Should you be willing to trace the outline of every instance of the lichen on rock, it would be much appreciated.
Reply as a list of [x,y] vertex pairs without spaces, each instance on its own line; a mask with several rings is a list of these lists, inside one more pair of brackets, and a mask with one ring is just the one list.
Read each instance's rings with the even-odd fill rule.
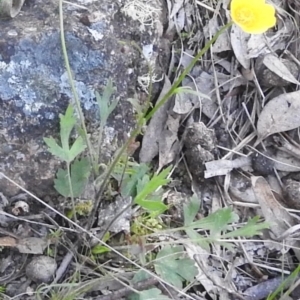
[[[28,2],[16,18],[9,20],[0,20],[0,155],[0,171],[31,191],[42,197],[52,191],[54,177],[60,162],[50,155],[43,141],[43,137],[58,135],[59,114],[64,112],[67,106],[73,99],[62,53],[61,46],[58,9],[57,4],[49,0],[36,0]],[[138,89],[138,77],[143,74],[147,63],[132,42],[141,47],[151,44],[157,45],[153,54],[157,74],[162,74],[163,67],[158,65],[157,55],[161,48],[162,39],[160,30],[152,26],[142,33],[139,29],[140,24],[125,16],[118,5],[124,5],[111,0],[103,1],[80,1],[80,5],[85,6],[86,10],[68,4],[64,5],[65,40],[75,86],[80,99],[89,133],[94,134],[99,126],[99,115],[95,97],[95,91],[101,92],[110,77],[117,88],[115,96],[119,98],[119,104],[107,124],[105,142],[103,146],[105,157],[109,158],[135,125],[134,111],[127,99],[135,95],[142,96]],[[4,194],[13,195],[18,192],[18,188],[0,178],[0,188]],[[160,13],[158,22],[162,22]]]

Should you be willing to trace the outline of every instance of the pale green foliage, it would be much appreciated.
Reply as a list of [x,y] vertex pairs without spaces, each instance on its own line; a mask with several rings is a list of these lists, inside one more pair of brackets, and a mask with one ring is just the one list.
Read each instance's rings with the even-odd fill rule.
[[[65,197],[79,197],[83,192],[89,178],[91,169],[89,160],[86,158],[79,159],[78,156],[86,149],[86,145],[82,136],[79,135],[71,145],[70,143],[70,139],[72,132],[77,124],[77,120],[74,115],[74,111],[73,107],[69,105],[64,115],[60,114],[60,146],[53,137],[47,138],[43,138],[48,147],[51,154],[57,157],[61,160],[67,163],[67,169],[58,169],[54,183],[54,187],[59,193]],[[100,120],[100,129],[99,144],[101,146],[103,130],[109,116],[116,106],[118,101],[114,100],[109,104],[110,99],[115,90],[111,80],[109,80],[101,96],[96,91],[96,97],[99,108]],[[98,166],[98,161],[99,157],[98,156],[93,158],[95,159],[94,164]],[[80,134],[82,130],[78,126],[77,129]],[[100,153],[99,148],[97,153]]]
[[60,131],[61,147],[53,137],[43,139],[49,148],[49,151],[60,159],[65,162],[70,163],[80,154],[85,150],[86,146],[82,137],[78,136],[71,147],[69,143],[71,133],[77,121],[74,115],[73,109],[71,105],[69,105],[66,111],[65,115],[60,115]]
[[60,115],[60,133],[61,147],[53,137],[43,139],[49,148],[50,153],[56,156],[63,161],[66,162],[68,167],[70,167],[70,171],[62,169],[59,169],[56,176],[54,188],[65,197],[78,197],[82,193],[84,189],[90,174],[90,166],[89,162],[86,158],[76,159],[86,148],[83,138],[80,136],[75,139],[74,143],[70,147],[70,138],[72,131],[77,123],[72,106],[70,104],[66,111],[65,115]]
[[[160,290],[154,287],[151,287],[147,290],[142,291],[139,293],[135,293],[131,294],[128,298],[130,300],[157,300],[167,300],[171,299],[164,295],[162,295]],[[146,280],[150,278],[150,274],[146,273],[144,270],[139,270],[134,276],[132,280],[132,284],[134,287],[136,283]]]
[[137,193],[137,186],[138,182],[142,180],[142,179],[146,174],[150,173],[150,169],[146,164],[142,163],[140,164],[136,163],[128,162],[126,166],[123,164],[121,164],[117,167],[112,175],[117,180],[120,185],[121,183],[120,191],[123,197],[125,198],[129,196],[135,197]]
[[124,174],[123,174],[121,170],[116,170],[113,175],[121,184],[121,193],[124,198],[130,196],[134,198],[134,203],[139,205],[146,210],[150,212],[154,212],[158,214],[163,212],[168,209],[168,206],[163,203],[161,199],[161,193],[157,193],[156,190],[166,185],[170,180],[167,178],[170,172],[170,168],[167,168],[158,174],[150,175],[150,170],[147,165],[142,163],[143,164],[133,164],[126,168]]
[[248,220],[248,222],[244,226],[229,232],[225,233],[223,236],[224,239],[227,238],[242,236],[243,237],[253,237],[253,236],[261,234],[261,230],[269,228],[269,224],[267,222],[259,223],[259,216],[257,216],[253,218]]
[[[73,196],[78,198],[83,192],[88,179],[90,174],[90,167],[89,162],[87,158],[82,158],[81,160],[77,159],[71,164],[71,180]],[[68,179],[68,174],[67,170],[59,168],[56,175],[56,179],[54,181],[55,185],[54,186],[59,193],[65,197],[71,197],[71,192]]]
[[109,116],[116,107],[118,103],[118,99],[113,99],[109,105],[110,99],[115,91],[116,90],[111,80],[110,79],[104,89],[103,94],[101,95],[97,92],[95,92],[97,102],[99,109],[101,127],[104,127],[106,124]]
[[[98,245],[93,246],[91,252],[93,255],[97,255],[101,254],[112,251],[107,247],[101,244],[96,244]],[[110,238],[110,234],[111,233],[107,232],[102,239],[103,242],[107,242]]]
[[[199,210],[200,204],[199,200],[196,196],[192,196],[188,204],[184,205],[184,227],[187,234],[192,241],[198,244],[207,250],[209,250],[209,243],[217,241],[225,246],[230,247],[230,244],[226,242],[226,239],[242,236],[243,237],[251,237],[260,234],[261,230],[269,227],[268,223],[259,223],[259,218],[257,217],[251,219],[242,227],[233,230],[232,223],[236,223],[239,219],[238,215],[229,208],[222,208],[215,212],[210,214],[206,217],[199,220],[194,221],[194,219]],[[194,230],[196,229],[206,230],[209,231],[209,237],[205,238]]]
[[165,246],[157,255],[154,265],[156,273],[161,276],[161,278],[180,289],[183,287],[183,282],[188,280],[188,282],[192,281],[198,272],[196,267],[194,261],[187,257],[186,258],[183,246]]
[[171,180],[167,179],[170,172],[171,166],[162,171],[158,174],[154,174],[151,179],[147,174],[142,178],[138,180],[137,189],[137,194],[134,199],[134,203],[139,205],[148,211],[160,213],[164,212],[168,207],[162,202],[160,196],[157,200],[154,193],[157,189],[167,184]]

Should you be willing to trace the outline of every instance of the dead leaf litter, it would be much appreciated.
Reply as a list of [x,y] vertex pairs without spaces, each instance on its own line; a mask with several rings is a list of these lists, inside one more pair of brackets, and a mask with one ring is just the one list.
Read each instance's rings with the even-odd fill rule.
[[[264,236],[257,237],[257,241],[236,241],[237,249],[231,249],[232,257],[226,257],[224,249],[216,247],[209,253],[203,254],[204,249],[195,245],[186,245],[186,251],[196,260],[195,255],[199,255],[201,262],[197,279],[210,296],[217,295],[218,299],[228,299],[229,295],[235,299],[241,296],[245,299],[263,299],[276,290],[282,281],[277,279],[283,274],[288,275],[296,268],[297,264],[287,265],[292,259],[299,260],[299,242],[297,238],[299,199],[299,151],[300,147],[299,128],[299,57],[298,46],[292,38],[299,35],[293,17],[298,23],[297,4],[289,2],[277,2],[280,17],[276,29],[269,30],[266,34],[256,35],[247,34],[234,25],[224,33],[191,71],[189,75],[182,83],[182,89],[170,101],[164,119],[175,113],[181,124],[169,135],[162,134],[172,153],[157,152],[160,169],[163,161],[167,166],[173,156],[173,163],[178,163],[182,156],[192,191],[200,193],[203,188],[218,186],[218,197],[212,197],[213,201],[202,202],[202,213],[211,212],[214,207],[231,206],[240,217],[240,221],[245,221],[257,214],[270,224],[269,231],[264,231]],[[228,15],[227,5],[229,1],[223,1],[207,3],[197,1],[196,9],[191,15],[190,4],[185,7],[182,1],[168,2],[172,15],[174,30],[183,32],[191,30],[189,21],[192,15],[198,22],[194,25],[192,38],[178,40],[178,47],[182,49],[182,55],[177,57],[178,66],[186,67],[191,59],[209,38],[217,32]],[[142,143],[148,144],[147,131],[151,131],[152,124],[146,130]],[[263,291],[258,283],[262,280],[268,289]],[[179,141],[182,147],[171,148],[175,141]],[[243,257],[242,263],[236,264],[237,256]],[[188,179],[181,179],[181,183],[188,184]],[[253,253],[245,249],[251,245]],[[264,259],[271,254],[273,259]],[[169,129],[166,124],[162,132]],[[226,267],[222,262],[226,259]]]

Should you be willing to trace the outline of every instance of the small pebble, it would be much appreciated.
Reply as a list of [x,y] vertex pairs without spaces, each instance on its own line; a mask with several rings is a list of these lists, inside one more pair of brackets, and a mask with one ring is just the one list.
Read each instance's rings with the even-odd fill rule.
[[53,280],[55,272],[56,272],[57,266],[56,260],[52,258],[47,256],[38,256],[33,258],[31,262],[27,265],[26,270],[26,276],[35,282],[40,283],[47,283]]
[[273,174],[274,161],[269,159],[267,153],[264,154],[267,156],[262,155],[258,153],[254,153],[252,156],[252,168],[261,175],[268,175]]
[[284,189],[286,193],[286,197],[284,198],[289,209],[290,208],[299,210],[300,206],[300,182],[296,181],[292,179],[286,179],[288,180],[283,180],[284,188]]

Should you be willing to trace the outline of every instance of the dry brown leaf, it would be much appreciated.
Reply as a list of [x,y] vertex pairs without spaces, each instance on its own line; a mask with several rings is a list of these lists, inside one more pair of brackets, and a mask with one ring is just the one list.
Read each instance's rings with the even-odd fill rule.
[[0,240],[0,246],[3,247],[15,247],[17,244],[17,240],[15,238],[8,236],[4,236],[6,237],[1,237]]
[[171,11],[170,16],[169,18],[171,19],[175,17],[176,17],[176,15],[183,6],[184,2],[184,0],[176,0],[172,2],[171,2],[173,6]]
[[[198,274],[196,276],[197,280],[202,284],[205,289],[207,293],[211,294],[215,291],[216,287],[212,280],[206,275],[207,273],[215,275],[213,271],[212,273],[212,266],[210,266],[207,262],[209,261],[209,257],[210,253],[209,253],[204,249],[191,243],[187,243],[185,247],[186,247],[187,255],[192,259],[198,262],[200,257],[201,257],[201,268],[197,262],[196,266],[198,270]],[[219,281],[219,276],[215,276],[217,281],[218,279]]]
[[257,177],[251,176],[252,187],[255,195],[260,205],[263,215],[265,219],[270,225],[270,230],[274,233],[275,237],[274,238],[282,243],[282,239],[286,240],[284,244],[289,247],[293,247],[294,252],[299,261],[300,259],[300,244],[299,240],[292,239],[288,239],[289,233],[290,231],[292,234],[292,227],[296,225],[296,221],[287,211],[275,198],[273,193],[267,181],[262,177]]
[[182,54],[180,61],[180,65],[183,66],[184,69],[188,67],[192,61],[193,59],[194,52],[195,51],[189,49],[185,50]]
[[296,79],[294,76],[279,58],[273,54],[269,54],[265,56],[263,60],[263,64],[270,70],[274,73],[276,74],[283,79],[289,82],[296,84],[300,84]]
[[250,36],[250,34],[248,34],[243,31],[237,25],[233,24],[231,30],[231,35],[230,33],[231,39],[231,44],[236,58],[239,62],[245,69],[249,69],[250,67],[250,60],[247,56],[247,43]]
[[277,150],[276,154],[273,157],[271,154],[271,156],[274,160],[274,166],[278,171],[291,172],[300,172],[300,160],[288,153],[282,152],[284,151]]
[[[211,92],[214,88],[214,77],[210,74],[203,71],[195,80],[194,82],[189,82],[182,87],[186,89],[186,91],[181,91],[175,95],[175,104],[173,108],[173,111],[178,114],[186,114],[190,112],[193,108],[197,108],[201,106],[201,111],[209,118],[213,117],[218,107],[214,101],[211,97],[216,95],[211,95]],[[192,93],[189,92],[188,89],[191,89]],[[199,93],[196,96],[195,92]]]
[[289,227],[294,225],[294,219],[286,210],[275,198],[268,183],[264,178],[260,176],[259,177],[251,176],[252,187],[254,192],[262,211],[264,217],[266,221],[270,224],[270,228],[273,233],[277,237],[281,236]]
[[300,126],[300,91],[282,94],[268,102],[264,108],[259,116],[257,126],[258,138],[264,138],[275,133],[287,131],[296,128]]
[[5,247],[16,247],[19,251],[20,253],[33,254],[43,254],[44,251],[48,244],[48,242],[44,239],[40,238],[32,237],[17,239],[9,236],[5,236],[0,238],[0,246]]
[[[163,105],[161,106],[153,116],[150,121],[143,138],[141,149],[139,156],[141,163],[147,163],[151,162],[154,157],[159,154],[159,150],[158,141],[162,131],[163,131],[167,118],[167,112],[169,105],[169,100]],[[171,83],[169,79],[165,77],[164,85],[157,102],[158,104],[171,87]]]
[[186,20],[186,14],[184,8],[181,8],[176,16],[175,20],[175,24],[177,24],[177,31],[178,29],[180,33],[184,28]]
[[234,198],[233,199],[241,202],[250,203],[257,203],[257,199],[256,198],[249,179],[238,172],[232,172],[230,175],[229,189],[228,190],[230,194],[230,196]]
[[15,247],[19,250],[20,253],[33,254],[43,254],[44,251],[48,244],[47,240],[41,238],[33,237],[30,237],[26,238],[18,239],[17,244]]
[[175,104],[173,108],[173,111],[178,114],[186,114],[190,112],[193,108],[193,102],[191,98],[191,94],[190,94],[186,92],[180,92],[175,95]]
[[253,58],[257,58],[258,56],[267,54],[271,52],[275,53],[279,50],[286,49],[287,39],[290,35],[293,30],[294,26],[293,22],[287,18],[286,18],[282,27],[277,30],[275,34],[270,35],[262,34],[253,34],[248,41],[247,46],[247,59]]
[[[212,48],[212,52],[214,53],[218,53],[226,51],[231,50],[231,44],[229,36],[227,31],[225,31],[218,37],[217,41],[213,44]],[[204,26],[203,31],[204,35],[207,40],[211,39],[211,37],[215,35],[220,29],[219,18],[217,18],[217,15],[210,19],[209,22]]]
[[249,157],[240,157],[234,160],[217,160],[206,162],[205,165],[206,169],[205,174],[205,178],[209,178],[217,176],[225,175],[232,171],[234,169],[235,169],[247,166],[251,166],[251,158]]
[[180,119],[181,119],[179,115],[175,116],[169,115],[166,124],[166,128],[162,133],[160,137],[158,142],[159,144],[159,170],[174,160],[179,151],[178,131],[180,123]]
[[179,146],[178,142],[177,133],[171,131],[167,129],[162,132],[159,142],[159,170],[169,163],[173,161],[175,159],[176,155],[178,152]]

